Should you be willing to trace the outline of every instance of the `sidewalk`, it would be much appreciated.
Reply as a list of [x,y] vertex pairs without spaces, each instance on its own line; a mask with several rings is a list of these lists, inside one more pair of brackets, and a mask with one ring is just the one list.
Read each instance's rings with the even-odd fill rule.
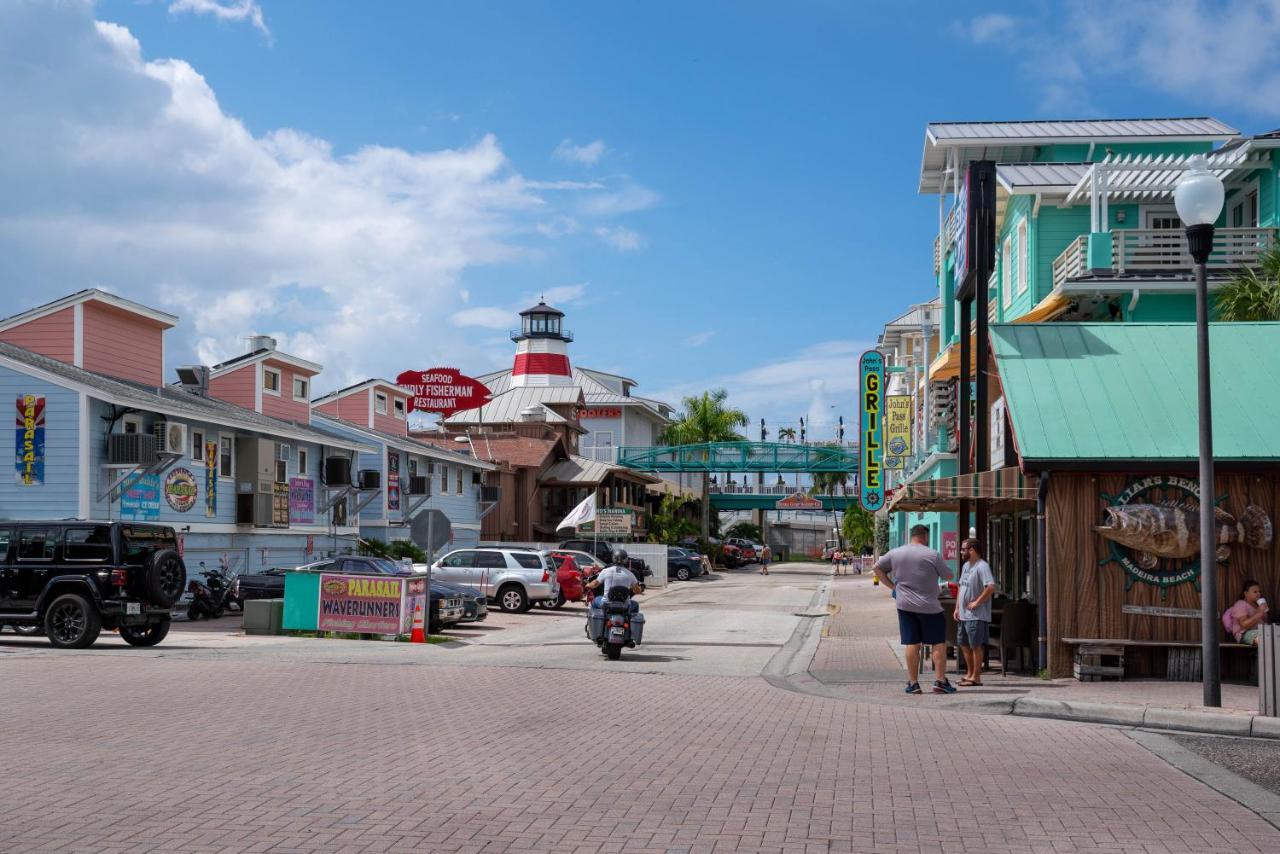
[[[905,665],[897,635],[896,613],[887,589],[873,584],[871,575],[833,577],[829,607],[833,613],[827,618],[817,650],[809,666],[809,674],[828,689],[852,699],[900,705],[928,704],[983,712],[1058,718],[1162,729],[1280,738],[1280,719],[1257,716],[1258,688],[1251,685],[1223,684],[1221,709],[1208,709],[1200,705],[1202,683],[1144,679],[1085,683],[1070,679],[1042,679],[1028,675],[1001,676],[996,668],[985,673],[983,688],[963,688],[955,695],[906,696],[902,690],[905,683]],[[954,682],[955,660],[947,663]],[[922,673],[922,685],[932,678]]]

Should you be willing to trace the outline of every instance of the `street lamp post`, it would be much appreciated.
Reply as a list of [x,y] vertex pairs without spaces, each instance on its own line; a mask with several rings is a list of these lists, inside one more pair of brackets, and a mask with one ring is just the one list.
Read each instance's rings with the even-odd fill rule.
[[1179,217],[1185,225],[1189,251],[1195,263],[1199,449],[1200,577],[1201,594],[1203,705],[1218,708],[1221,704],[1218,598],[1216,551],[1209,338],[1206,264],[1212,249],[1215,223],[1223,208],[1224,190],[1222,182],[1208,171],[1206,159],[1202,156],[1191,157],[1188,172],[1178,181],[1175,191],[1175,203]]

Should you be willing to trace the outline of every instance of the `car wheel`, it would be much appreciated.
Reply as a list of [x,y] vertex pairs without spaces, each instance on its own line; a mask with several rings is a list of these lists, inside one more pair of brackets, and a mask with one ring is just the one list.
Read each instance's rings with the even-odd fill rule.
[[498,594],[498,604],[501,610],[508,613],[519,613],[526,612],[530,609],[531,605],[523,589],[513,584],[501,589]]
[[191,621],[198,621],[201,617],[201,611],[193,604],[187,609],[187,618]]
[[143,626],[133,626],[121,627],[119,631],[122,638],[131,646],[148,647],[158,645],[166,636],[170,627],[170,621],[166,619]]
[[687,581],[690,577],[690,572],[688,568],[683,566],[677,568],[676,574],[676,578],[681,581]]
[[97,638],[101,629],[101,620],[98,613],[85,597],[77,594],[66,594],[56,597],[46,611],[44,625],[46,635],[53,646],[62,649],[80,649],[90,647]]
[[180,556],[173,550],[163,549],[152,553],[143,569],[143,591],[147,599],[154,605],[166,608],[172,606],[181,596],[186,586],[186,573]]

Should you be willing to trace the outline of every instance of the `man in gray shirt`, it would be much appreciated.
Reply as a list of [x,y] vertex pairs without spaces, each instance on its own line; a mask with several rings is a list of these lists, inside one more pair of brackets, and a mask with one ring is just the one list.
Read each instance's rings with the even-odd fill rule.
[[918,682],[921,660],[921,644],[931,644],[935,678],[932,693],[951,694],[957,690],[946,677],[946,634],[945,617],[939,601],[939,579],[949,580],[952,575],[941,555],[928,546],[929,530],[925,525],[916,525],[910,531],[910,543],[888,552],[877,561],[873,568],[876,577],[893,592],[897,602],[901,642],[905,648],[909,681],[906,688],[907,694],[921,694],[922,690]]

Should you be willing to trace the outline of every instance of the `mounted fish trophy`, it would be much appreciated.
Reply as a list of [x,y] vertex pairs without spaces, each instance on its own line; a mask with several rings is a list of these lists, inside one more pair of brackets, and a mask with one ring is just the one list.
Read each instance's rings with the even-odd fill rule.
[[[1134,561],[1145,570],[1154,570],[1162,559],[1188,559],[1200,553],[1199,507],[1193,500],[1152,504],[1124,504],[1105,508],[1107,524],[1095,526],[1094,530],[1105,538],[1134,550]],[[1216,527],[1216,559],[1222,563],[1230,557],[1232,544],[1238,543],[1251,548],[1264,549],[1271,545],[1273,538],[1273,523],[1261,507],[1249,505],[1237,520],[1232,514],[1215,507]]]

